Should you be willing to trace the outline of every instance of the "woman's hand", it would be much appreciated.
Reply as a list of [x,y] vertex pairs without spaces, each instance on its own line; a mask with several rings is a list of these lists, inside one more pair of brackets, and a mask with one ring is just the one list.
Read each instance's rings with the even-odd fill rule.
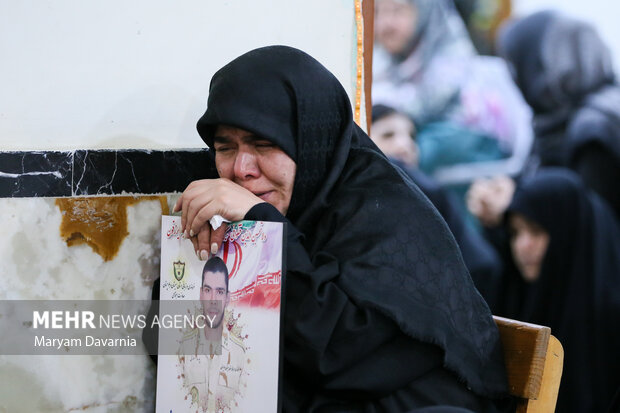
[[480,179],[475,181],[470,187],[466,195],[467,206],[470,212],[479,219],[483,226],[490,228],[498,225],[502,222],[503,216],[511,201],[515,190],[515,182],[510,177],[504,176],[499,176],[489,179]]
[[215,215],[219,215],[230,221],[240,221],[254,205],[264,202],[263,200],[241,186],[225,178],[192,181],[174,205],[173,212],[182,211],[181,226],[186,237],[191,239],[199,259],[206,260],[210,253],[215,254],[221,245],[227,225],[222,225],[216,230],[212,230],[209,220]]

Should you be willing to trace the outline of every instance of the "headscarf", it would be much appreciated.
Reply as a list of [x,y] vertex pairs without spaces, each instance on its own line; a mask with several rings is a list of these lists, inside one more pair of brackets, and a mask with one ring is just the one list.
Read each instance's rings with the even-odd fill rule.
[[420,131],[427,124],[442,121],[450,121],[497,140],[503,151],[511,153],[519,141],[531,138],[529,111],[513,82],[505,62],[495,57],[477,55],[466,28],[453,4],[447,0],[406,0],[417,9],[417,25],[405,55],[392,55],[375,41],[373,60],[373,104],[381,104],[393,107],[409,115]]
[[552,334],[558,337],[565,350],[564,368],[557,410],[564,412],[604,411],[620,382],[620,331],[620,255],[620,230],[611,210],[596,194],[586,188],[578,177],[569,170],[548,168],[523,181],[516,191],[507,211],[508,215],[518,213],[541,226],[549,234],[550,239],[538,280],[526,286],[520,313],[515,316],[525,321],[550,326]]
[[[337,79],[317,61],[302,51],[284,46],[270,46],[251,51],[237,58],[218,71],[212,79],[206,112],[198,122],[197,129],[206,143],[212,147],[215,125],[224,124],[247,130],[278,145],[296,162],[297,168],[291,202],[286,217],[293,226],[289,232],[301,231],[304,250],[292,259],[299,261],[308,253],[309,262],[292,267],[289,259],[285,284],[284,336],[285,386],[293,382],[286,364],[298,366],[297,375],[304,375],[305,385],[335,391],[365,380],[377,380],[377,375],[357,371],[357,366],[368,363],[385,368],[398,359],[399,353],[371,354],[367,360],[356,360],[361,349],[373,345],[374,335],[341,337],[338,332],[348,324],[350,305],[369,310],[394,324],[410,338],[439,346],[443,351],[444,366],[452,371],[478,395],[498,396],[506,393],[506,381],[498,333],[487,306],[475,289],[445,223],[423,195],[399,170],[392,165],[353,120],[349,99]],[[374,396],[376,391],[390,392],[407,385],[408,368],[397,372],[390,367],[390,376],[384,381],[376,383],[364,397]],[[305,279],[306,292],[296,288]],[[301,356],[302,348],[316,349]],[[288,250],[289,257],[298,253]]]
[[525,98],[534,111],[535,149],[542,165],[571,165],[584,145],[595,142],[604,146],[620,161],[620,91],[613,70],[610,52],[592,26],[584,22],[569,18],[553,11],[543,11],[531,15],[507,26],[501,33],[498,44],[499,52],[511,63],[515,79]]

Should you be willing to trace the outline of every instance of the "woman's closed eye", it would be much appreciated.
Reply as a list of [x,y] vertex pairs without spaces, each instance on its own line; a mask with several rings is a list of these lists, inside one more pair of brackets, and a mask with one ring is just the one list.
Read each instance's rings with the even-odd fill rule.
[[223,153],[232,151],[234,149],[232,146],[226,145],[219,145],[215,144],[214,147],[215,152]]

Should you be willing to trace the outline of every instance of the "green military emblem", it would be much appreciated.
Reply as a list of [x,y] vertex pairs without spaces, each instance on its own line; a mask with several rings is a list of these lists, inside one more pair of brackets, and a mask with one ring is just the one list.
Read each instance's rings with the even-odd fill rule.
[[177,280],[177,281],[181,281],[184,275],[185,267],[185,263],[180,261],[178,261],[173,263],[174,271],[174,275]]
[[198,404],[199,402],[199,393],[198,389],[194,386],[193,385],[190,391],[190,394],[192,398],[192,404]]

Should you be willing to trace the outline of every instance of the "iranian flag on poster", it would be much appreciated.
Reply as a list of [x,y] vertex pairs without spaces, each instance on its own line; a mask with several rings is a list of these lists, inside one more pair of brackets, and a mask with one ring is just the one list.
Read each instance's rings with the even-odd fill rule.
[[230,279],[237,288],[231,295],[231,301],[241,306],[260,307],[272,309],[278,309],[280,305],[280,290],[282,271],[282,252],[281,243],[277,243],[277,249],[275,243],[267,241],[275,238],[282,239],[281,224],[250,221],[243,221],[230,227],[225,237],[222,252],[222,258],[230,267]]

